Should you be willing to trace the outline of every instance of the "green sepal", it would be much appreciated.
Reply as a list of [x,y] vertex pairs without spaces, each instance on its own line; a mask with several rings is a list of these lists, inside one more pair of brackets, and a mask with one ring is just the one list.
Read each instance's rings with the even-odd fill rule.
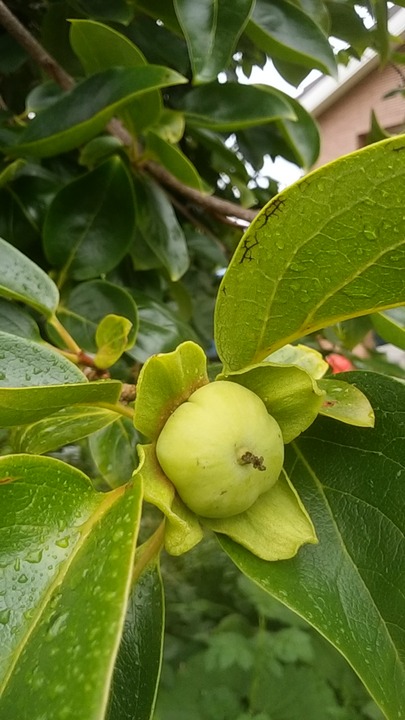
[[334,378],[326,378],[318,382],[319,386],[325,393],[320,411],[320,414],[330,417],[342,422],[359,427],[374,427],[375,418],[373,409],[367,397],[356,386]]
[[185,506],[177,495],[174,487],[162,470],[157,460],[155,450],[155,444],[145,445],[138,445],[138,452],[140,463],[133,477],[139,474],[144,484],[144,500],[154,505],[166,516],[165,541],[165,548],[171,555],[180,555],[192,549],[203,537],[203,531],[196,515]]
[[243,385],[259,396],[263,401],[269,413],[279,424],[285,444],[290,442],[308,428],[316,418],[322,405],[323,395],[316,382],[306,370],[294,365],[281,365],[264,362],[246,369],[226,375],[220,375],[217,379],[228,380]]
[[287,344],[267,357],[264,361],[284,365],[295,365],[305,370],[310,376],[316,380],[322,378],[329,369],[329,364],[323,358],[322,354],[316,350],[301,344],[293,345]]
[[201,518],[205,526],[218,533],[225,534],[261,559],[268,561],[284,560],[294,557],[302,545],[307,543],[314,544],[318,542],[313,524],[300,499],[284,470],[277,482],[270,490],[260,496],[256,502],[247,510],[241,514],[226,518],[216,519]]
[[137,430],[151,440],[155,440],[159,434],[170,414],[196,390],[209,382],[206,367],[206,357],[202,349],[195,342],[187,341],[178,346],[174,352],[155,355],[148,359],[141,371],[137,386],[137,396],[135,404],[134,423]]

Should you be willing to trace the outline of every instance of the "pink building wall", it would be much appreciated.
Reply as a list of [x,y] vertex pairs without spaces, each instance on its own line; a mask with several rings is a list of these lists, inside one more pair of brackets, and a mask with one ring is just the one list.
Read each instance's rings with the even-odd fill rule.
[[[397,71],[391,64],[382,69],[378,67],[370,72],[325,110],[316,117],[321,133],[321,153],[314,167],[322,165],[340,156],[353,151],[362,146],[364,136],[369,132],[371,112],[374,108],[379,124],[386,129],[396,132],[403,127],[405,132],[405,96],[400,94],[384,99],[384,95],[395,88],[403,87],[400,76]],[[404,66],[399,66],[404,74]]]

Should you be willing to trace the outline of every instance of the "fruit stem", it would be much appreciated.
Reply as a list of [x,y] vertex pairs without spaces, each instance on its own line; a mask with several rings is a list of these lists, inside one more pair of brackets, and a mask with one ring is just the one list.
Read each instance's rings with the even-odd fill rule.
[[260,457],[255,455],[249,451],[245,451],[238,459],[238,463],[242,465],[252,464],[254,468],[262,471],[266,471],[266,467],[263,463],[264,458],[261,455]]

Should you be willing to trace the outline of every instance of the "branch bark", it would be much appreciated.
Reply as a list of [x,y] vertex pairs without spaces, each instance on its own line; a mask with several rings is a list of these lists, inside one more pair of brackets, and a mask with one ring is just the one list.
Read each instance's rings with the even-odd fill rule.
[[[162,185],[194,203],[218,218],[237,218],[250,223],[255,217],[258,211],[243,208],[236,203],[229,202],[215,196],[202,193],[184,184],[168,171],[157,163],[150,160],[142,164],[143,169]],[[36,64],[64,90],[71,90],[75,85],[75,81],[44,48],[20,22],[4,3],[0,0],[0,23],[7,31],[26,51]],[[107,130],[127,146],[133,145],[134,139],[118,119],[112,119],[107,126]]]

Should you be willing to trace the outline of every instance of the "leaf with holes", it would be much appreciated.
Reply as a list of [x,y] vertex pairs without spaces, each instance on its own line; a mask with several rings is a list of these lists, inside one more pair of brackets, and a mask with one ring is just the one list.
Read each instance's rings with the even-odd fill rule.
[[243,237],[221,284],[216,307],[215,329],[218,352],[227,369],[236,370],[263,359],[272,351],[307,334],[342,320],[405,303],[405,286],[403,272],[405,253],[403,207],[405,203],[405,136],[397,136],[342,158],[306,176],[274,198],[259,214]]

